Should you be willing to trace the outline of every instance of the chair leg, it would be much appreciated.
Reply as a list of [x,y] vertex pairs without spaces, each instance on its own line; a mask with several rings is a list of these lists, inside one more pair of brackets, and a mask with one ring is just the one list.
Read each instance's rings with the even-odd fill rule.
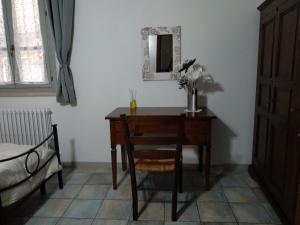
[[127,157],[125,147],[125,145],[121,145],[121,151],[122,165],[122,170],[125,171],[127,170]]
[[183,184],[181,183],[183,183],[182,179],[183,173],[182,158],[182,156],[180,162],[179,176],[178,183],[179,189],[179,193],[182,193],[183,191]]
[[5,216],[3,212],[2,202],[1,197],[1,193],[0,196],[0,225],[4,225],[4,220]]
[[63,189],[64,184],[63,186],[63,180],[62,171],[58,171],[57,175],[58,175],[59,188],[62,189]]
[[135,222],[138,218],[138,201],[136,180],[136,176],[135,172],[133,168],[130,168],[131,183],[132,193],[132,204],[133,220],[135,220]]
[[45,182],[43,182],[40,187],[40,193],[41,195],[45,195],[46,193],[46,189]]
[[206,190],[209,190],[210,186],[210,172],[211,156],[211,151],[210,146],[207,146],[206,149],[206,155],[205,170],[205,182]]
[[177,170],[175,173],[174,186],[173,185],[172,200],[172,221],[176,221],[177,219],[177,195],[178,179],[178,173],[179,173],[181,172]]

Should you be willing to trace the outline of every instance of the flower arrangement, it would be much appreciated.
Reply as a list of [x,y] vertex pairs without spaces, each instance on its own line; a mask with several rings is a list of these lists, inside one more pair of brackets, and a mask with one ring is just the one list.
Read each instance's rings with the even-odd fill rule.
[[177,79],[179,87],[179,89],[184,89],[190,92],[194,89],[197,89],[200,83],[203,83],[212,81],[212,77],[209,75],[204,74],[205,70],[204,66],[199,65],[201,64],[195,63],[197,59],[192,59],[194,60],[186,60],[181,66],[178,72],[183,72],[185,73],[181,73]]

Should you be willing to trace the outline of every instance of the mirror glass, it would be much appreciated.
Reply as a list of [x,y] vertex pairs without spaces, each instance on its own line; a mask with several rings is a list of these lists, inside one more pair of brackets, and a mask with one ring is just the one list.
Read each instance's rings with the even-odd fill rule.
[[149,35],[148,44],[149,50],[150,72],[150,73],[167,72],[172,72],[173,70],[173,39],[172,34],[165,34],[163,35]]

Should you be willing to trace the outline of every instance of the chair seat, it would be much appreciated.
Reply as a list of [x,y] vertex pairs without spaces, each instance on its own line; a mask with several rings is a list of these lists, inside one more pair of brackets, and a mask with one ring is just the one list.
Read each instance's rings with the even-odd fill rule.
[[134,159],[135,169],[139,171],[148,172],[168,172],[175,171],[175,151],[167,150],[141,150],[137,151],[134,151],[134,155],[133,153]]

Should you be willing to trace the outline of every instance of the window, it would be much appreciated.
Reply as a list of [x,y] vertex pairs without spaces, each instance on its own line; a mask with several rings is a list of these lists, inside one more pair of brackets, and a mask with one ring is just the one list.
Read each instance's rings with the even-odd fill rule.
[[40,90],[48,90],[54,86],[55,62],[56,64],[55,58],[53,42],[49,40],[51,36],[49,30],[49,26],[47,22],[45,7],[43,1],[35,0],[0,0],[0,92],[4,89],[15,90],[31,90],[35,89]]

